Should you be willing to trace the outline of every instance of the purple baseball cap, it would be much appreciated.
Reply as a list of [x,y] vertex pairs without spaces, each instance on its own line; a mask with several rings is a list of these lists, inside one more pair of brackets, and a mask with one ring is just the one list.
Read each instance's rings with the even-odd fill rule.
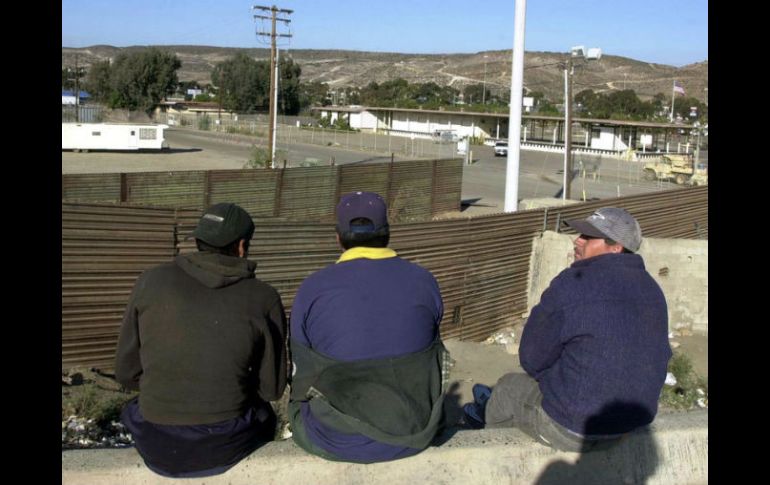
[[[358,191],[342,195],[336,209],[338,223],[337,228],[340,233],[351,232],[374,232],[388,227],[387,212],[387,206],[384,200],[378,193]],[[358,218],[366,218],[373,222],[371,225],[351,227],[350,222]]]

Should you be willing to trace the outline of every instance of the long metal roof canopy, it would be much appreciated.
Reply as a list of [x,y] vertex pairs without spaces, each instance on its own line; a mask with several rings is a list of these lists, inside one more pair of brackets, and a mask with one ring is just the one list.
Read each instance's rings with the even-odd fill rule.
[[[432,110],[401,108],[383,107],[351,106],[346,107],[338,106],[327,106],[325,107],[314,107],[310,110],[359,113],[365,111],[415,112],[415,113],[469,116],[481,116],[506,119],[509,117],[509,113],[498,113],[476,112],[441,110]],[[695,128],[689,124],[683,124],[661,123],[627,120],[616,120],[604,119],[582,118],[577,117],[572,119],[575,122],[588,123],[597,125],[616,126],[631,126],[653,128],[665,128],[688,129]],[[522,115],[523,119],[563,122],[564,118],[560,116],[530,115]]]

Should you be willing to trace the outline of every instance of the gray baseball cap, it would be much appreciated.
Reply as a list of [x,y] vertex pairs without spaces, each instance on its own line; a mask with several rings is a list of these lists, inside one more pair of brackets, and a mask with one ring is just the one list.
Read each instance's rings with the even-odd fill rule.
[[622,208],[606,207],[597,210],[587,218],[583,220],[568,220],[564,222],[579,233],[589,236],[612,239],[630,251],[635,252],[639,249],[642,241],[642,235],[640,226],[634,217]]

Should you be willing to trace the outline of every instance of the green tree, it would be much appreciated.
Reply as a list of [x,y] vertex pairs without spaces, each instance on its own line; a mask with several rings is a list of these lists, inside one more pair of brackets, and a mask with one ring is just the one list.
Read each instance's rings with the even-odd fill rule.
[[[688,120],[693,121],[698,120],[707,119],[708,113],[707,106],[696,98],[685,96],[677,96],[674,105],[675,118],[677,115],[681,116],[683,120]],[[692,107],[696,108],[696,116],[694,117],[690,116]],[[670,99],[668,106],[670,111]]]
[[87,74],[85,81],[85,87],[92,96],[94,98],[101,101],[106,101],[110,98],[112,91],[112,73],[111,66],[109,61],[101,61],[92,64]]
[[298,114],[301,108],[300,99],[300,85],[301,67],[290,58],[286,59],[282,58],[279,62],[279,73],[280,77],[279,86],[279,96],[281,111],[285,114],[294,115]]
[[329,89],[328,84],[316,81],[308,83],[300,83],[299,88],[299,101],[301,110],[304,110],[312,106],[327,106],[331,104],[331,100],[329,98]]
[[243,52],[239,52],[234,57],[216,65],[211,73],[212,83],[218,88],[218,94],[223,107],[232,111],[251,113],[260,110],[264,111],[269,108],[270,70],[268,61],[256,61]]
[[[490,99],[490,93],[489,89],[485,89],[484,84],[473,84],[465,87],[463,91],[465,102],[471,104],[481,104],[483,99]],[[486,95],[483,94],[486,92]]]
[[175,55],[156,48],[149,49],[129,54],[122,53],[117,56],[110,70],[111,91],[109,101],[111,108],[126,108],[130,110],[143,110],[149,113],[168,93],[173,93],[178,82],[176,71],[181,67],[181,62]]

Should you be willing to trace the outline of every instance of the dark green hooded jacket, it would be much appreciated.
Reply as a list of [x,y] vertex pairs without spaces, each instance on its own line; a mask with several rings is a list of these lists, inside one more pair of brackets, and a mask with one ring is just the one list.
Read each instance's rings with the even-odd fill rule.
[[209,424],[234,418],[260,402],[280,399],[287,382],[286,320],[281,300],[275,289],[254,277],[255,263],[247,259],[206,252],[178,255],[174,262],[160,265],[144,272],[137,281],[125,312],[118,345],[115,368],[117,380],[130,389],[138,389],[141,412],[148,421],[158,424],[177,425]]

